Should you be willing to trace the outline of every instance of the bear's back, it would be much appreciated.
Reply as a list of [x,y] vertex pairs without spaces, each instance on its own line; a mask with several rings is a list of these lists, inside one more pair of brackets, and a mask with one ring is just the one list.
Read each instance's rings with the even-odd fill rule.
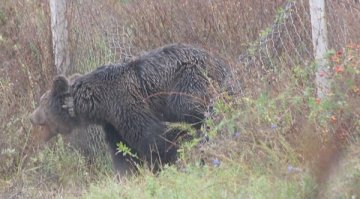
[[185,44],[172,44],[150,51],[126,63],[106,65],[102,66],[82,77],[85,82],[87,78],[90,81],[98,80],[100,82],[116,82],[122,84],[134,83],[135,82],[142,91],[144,96],[151,95],[158,92],[166,92],[171,91],[174,83],[182,71],[192,67],[204,74],[208,78],[212,80],[222,87],[226,78],[229,76],[229,66],[221,59],[216,56],[211,55],[205,50]]

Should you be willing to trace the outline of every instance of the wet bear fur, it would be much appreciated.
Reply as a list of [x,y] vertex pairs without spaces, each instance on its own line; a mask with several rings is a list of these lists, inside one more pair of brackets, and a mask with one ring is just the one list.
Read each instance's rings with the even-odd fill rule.
[[[176,130],[169,130],[167,123],[182,122],[190,123],[199,128],[210,100],[215,91],[219,93],[227,90],[230,76],[229,66],[220,58],[202,49],[184,44],[172,44],[149,52],[127,63],[102,66],[84,75],[77,75],[70,80],[63,76],[59,76],[54,79],[52,88],[44,94],[38,107],[31,116],[32,124],[47,125],[52,135],[70,133],[74,128],[94,124],[101,125],[104,129],[106,140],[110,148],[115,168],[121,173],[132,172],[132,162],[148,162],[156,170],[163,164],[172,163],[176,160],[177,140],[180,132]],[[139,157],[139,160],[116,153],[119,141],[125,144]]]

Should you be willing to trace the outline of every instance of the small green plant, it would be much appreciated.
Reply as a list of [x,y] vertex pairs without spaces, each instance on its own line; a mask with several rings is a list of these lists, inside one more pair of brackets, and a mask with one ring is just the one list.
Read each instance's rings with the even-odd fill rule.
[[120,141],[121,142],[117,143],[117,152],[115,153],[119,154],[117,153],[122,153],[123,156],[129,156],[133,158],[139,159],[137,155],[138,154],[133,153],[131,149],[124,143]]

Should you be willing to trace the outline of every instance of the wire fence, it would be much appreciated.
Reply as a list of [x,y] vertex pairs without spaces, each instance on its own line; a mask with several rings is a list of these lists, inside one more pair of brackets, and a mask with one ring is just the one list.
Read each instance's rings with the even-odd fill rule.
[[[306,67],[314,62],[309,6],[308,0],[289,1],[285,0],[268,1],[258,0],[251,1],[241,0],[211,0],[207,1],[199,0],[180,0],[176,1],[160,0],[148,0],[116,1],[112,0],[94,1],[77,0],[69,1],[67,15],[69,23],[71,52],[71,67],[67,73],[88,71],[100,65],[112,62],[123,62],[148,50],[173,42],[184,42],[203,47],[209,50],[222,54],[234,68],[235,77],[234,86],[248,91],[255,92],[256,88],[263,89],[265,85],[273,88],[276,84],[281,71],[290,70],[294,67]],[[326,16],[328,32],[328,46],[332,49],[339,50],[349,43],[360,43],[360,3],[356,0],[326,1]],[[94,138],[100,137],[99,130],[92,129]],[[278,89],[282,87],[277,85]]]
[[[307,66],[314,60],[313,51],[313,47],[311,35],[311,27],[308,1],[296,1],[286,2],[279,10],[272,25],[256,40],[254,46],[252,46],[239,56],[239,62],[243,63],[249,71],[249,74],[257,73],[272,70],[270,71],[278,72],[279,67]],[[357,1],[351,1],[343,0],[341,1],[329,1],[326,5],[326,16],[328,32],[328,44],[331,49],[339,50],[351,43],[357,43],[360,39],[360,35],[356,30],[360,25],[355,22],[360,19],[360,13],[358,8],[360,5]]]
[[[216,0],[202,1],[198,0],[194,1],[183,0],[177,1],[145,1],[137,0],[120,2],[111,0],[99,2],[94,1],[90,4],[84,1],[79,0],[70,2],[68,6],[72,44],[72,59],[73,67],[69,71],[87,71],[89,68],[110,62],[122,62],[140,54],[144,51],[169,43],[178,42],[190,43],[223,54],[238,70],[239,81],[253,80],[245,85],[254,84],[265,79],[269,81],[276,80],[272,74],[279,72],[283,68],[290,68],[294,66],[306,66],[313,62],[313,51],[309,7],[308,0],[288,1],[284,0],[268,1],[255,0],[250,2],[243,0],[230,0],[224,1]],[[331,49],[339,50],[348,44],[359,42],[360,38],[360,22],[360,3],[356,0],[326,1],[326,16],[328,32],[328,42]]]
[[[273,15],[277,12],[275,7],[281,5],[283,1],[264,2],[260,0],[256,0],[252,2],[230,0],[225,2],[219,0],[207,1],[189,1],[185,0],[177,1],[169,1],[159,0],[143,1],[139,0],[119,2],[108,0],[90,4],[79,1],[70,1],[68,16],[70,23],[72,50],[72,63],[78,67],[71,70],[83,69],[81,65],[86,58],[91,57],[89,60],[99,63],[114,62],[121,62],[148,50],[170,43],[179,42],[186,42],[225,54],[232,58],[237,57],[246,46],[248,42],[256,39],[260,30],[271,23],[271,17],[267,17],[266,14]],[[261,15],[262,20],[256,20],[256,15]],[[251,13],[245,12],[252,9]],[[260,6],[262,9],[255,8]]]
[[[242,86],[247,91],[263,90],[263,83],[275,89],[278,76],[281,72],[296,67],[306,67],[314,61],[308,0],[291,1],[287,0],[255,0],[251,1],[243,0],[107,0],[100,1],[89,0],[68,0],[66,12],[69,35],[70,67],[66,73],[87,72],[103,64],[126,61],[144,52],[170,43],[181,42],[192,44],[220,54],[233,66],[237,84]],[[23,1],[14,1],[4,0],[0,6],[1,12],[5,13],[8,18],[0,18],[1,41],[0,58],[7,60],[0,69],[2,87],[0,119],[1,131],[8,132],[0,135],[2,148],[22,147],[23,141],[12,140],[13,137],[20,137],[24,130],[18,128],[29,122],[15,119],[27,114],[44,91],[49,88],[54,72],[52,65],[51,35],[49,6],[47,0]],[[356,0],[336,0],[326,2],[326,16],[328,32],[328,42],[331,49],[340,50],[347,44],[360,43],[360,2]],[[86,138],[91,142],[99,138],[100,134],[96,133]],[[97,144],[92,150],[99,150]],[[99,132],[91,127],[91,132]]]

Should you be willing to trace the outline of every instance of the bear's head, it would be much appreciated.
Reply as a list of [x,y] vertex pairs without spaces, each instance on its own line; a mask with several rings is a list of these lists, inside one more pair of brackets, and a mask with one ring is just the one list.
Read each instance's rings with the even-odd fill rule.
[[[77,120],[70,110],[73,110],[72,107],[69,110],[69,99],[71,99],[69,88],[69,80],[63,76],[59,76],[54,79],[53,83],[52,88],[44,93],[40,99],[39,105],[33,112],[30,116],[30,120],[32,124],[40,126],[44,129],[46,129],[48,135],[46,139],[49,139],[54,136],[58,134],[67,134],[72,132],[72,131],[78,124]],[[75,79],[80,76],[77,75],[70,78],[70,81],[76,80]]]

